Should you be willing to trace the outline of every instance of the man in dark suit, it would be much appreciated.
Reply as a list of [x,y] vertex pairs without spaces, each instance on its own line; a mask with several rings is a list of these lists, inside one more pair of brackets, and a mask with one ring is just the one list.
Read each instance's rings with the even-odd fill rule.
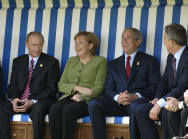
[[26,46],[28,49],[29,53],[14,59],[13,61],[12,72],[11,76],[10,83],[7,90],[8,96],[12,101],[13,109],[15,113],[28,113],[33,123],[34,138],[41,139],[43,136],[45,121],[45,116],[49,111],[50,106],[57,100],[56,96],[58,89],[58,83],[60,76],[60,71],[59,64],[58,60],[42,52],[44,41],[43,35],[39,32],[31,32],[27,35],[26,42]]
[[[173,97],[167,97],[167,102],[165,106],[166,110],[168,110],[167,113],[169,128],[169,134],[170,138],[174,137],[173,139],[178,139],[188,138],[188,131],[186,125],[187,127],[188,120],[187,122],[188,116],[188,89],[184,94],[184,98],[183,95],[178,99],[177,99]],[[176,135],[178,137],[175,137]]]
[[2,86],[3,74],[2,69],[0,64],[0,139],[9,139],[11,138],[10,133],[10,125],[9,127],[10,117],[13,115],[12,106],[9,100],[7,99],[6,98],[3,94],[2,90]]
[[170,139],[169,131],[169,127],[167,113],[166,109],[162,107],[164,107],[166,103],[166,98],[169,97],[179,98],[185,91],[188,87],[188,49],[186,46],[187,40],[187,36],[185,28],[182,25],[174,23],[169,25],[168,24],[165,28],[164,33],[164,40],[163,42],[166,46],[167,50],[169,54],[167,58],[167,62],[163,77],[162,78],[157,89],[157,91],[154,99],[149,103],[143,104],[137,107],[135,111],[136,119],[139,126],[140,131],[142,139],[150,139],[151,137],[154,139],[159,139],[159,136],[155,124],[154,120],[161,120],[163,131],[162,139]]
[[136,107],[142,103],[147,102],[153,98],[160,78],[160,74],[159,67],[157,60],[153,57],[147,54],[137,51],[142,41],[142,33],[138,30],[134,28],[128,28],[123,31],[122,36],[121,44],[123,51],[126,53],[114,60],[108,63],[106,83],[105,86],[105,93],[107,98],[98,99],[94,99],[90,101],[88,105],[88,109],[93,129],[93,133],[94,139],[106,139],[105,120],[105,116],[121,116],[130,115],[130,135],[131,139],[139,138],[139,134],[137,134],[137,125],[135,121],[134,111],[135,107]]

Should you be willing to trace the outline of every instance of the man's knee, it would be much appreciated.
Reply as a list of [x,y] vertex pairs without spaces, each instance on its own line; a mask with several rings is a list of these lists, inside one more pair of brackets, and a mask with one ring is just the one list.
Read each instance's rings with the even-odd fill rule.
[[143,112],[143,111],[142,107],[137,106],[139,107],[135,108],[135,112],[136,116],[142,114]]
[[173,118],[176,114],[175,113],[171,111],[167,111],[167,116],[169,120],[175,119]]
[[45,115],[49,112],[49,108],[45,105],[42,104],[38,105],[37,104],[35,105],[34,106],[31,110],[30,114],[30,118],[35,117],[45,117]]
[[182,108],[181,115],[181,119],[187,119],[188,115],[188,108],[184,108],[183,110]]
[[100,103],[99,103],[98,99],[95,99],[91,100],[88,104],[88,110],[90,111],[91,110],[98,109],[100,107]]
[[45,105],[37,105],[33,107],[32,110],[37,111],[35,112],[41,111],[47,108],[46,107]]
[[134,102],[133,102],[129,104],[130,110],[134,110],[140,105],[138,103]]
[[54,104],[50,107],[49,114],[52,115],[56,114],[60,112],[61,108],[58,104],[59,103],[56,103]]
[[146,107],[146,103],[145,105],[144,104],[137,106],[135,109],[135,114],[137,118],[141,117],[145,115],[145,116],[148,115],[149,115],[149,111],[151,111],[147,108],[149,107]]

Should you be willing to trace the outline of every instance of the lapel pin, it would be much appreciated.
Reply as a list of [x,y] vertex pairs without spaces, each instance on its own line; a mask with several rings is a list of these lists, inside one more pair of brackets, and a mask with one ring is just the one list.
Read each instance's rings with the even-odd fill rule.
[[43,67],[43,64],[40,64],[40,67]]
[[140,65],[140,62],[137,62],[137,66]]

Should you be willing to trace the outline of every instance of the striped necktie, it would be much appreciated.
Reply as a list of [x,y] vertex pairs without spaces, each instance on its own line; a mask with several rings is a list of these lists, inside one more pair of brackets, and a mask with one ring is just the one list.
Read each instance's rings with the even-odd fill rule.
[[173,57],[172,62],[173,71],[173,75],[172,86],[174,87],[175,86],[176,72],[176,59],[177,58]]
[[21,98],[21,100],[26,99],[28,98],[30,91],[30,81],[32,76],[34,65],[34,61],[35,60],[31,59],[30,64],[29,76],[27,84],[24,92]]

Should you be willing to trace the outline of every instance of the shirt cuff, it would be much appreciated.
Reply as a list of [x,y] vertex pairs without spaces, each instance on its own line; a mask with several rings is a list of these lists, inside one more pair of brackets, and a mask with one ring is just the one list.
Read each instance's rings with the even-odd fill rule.
[[38,102],[38,100],[31,99],[34,103],[34,104]]
[[12,104],[13,99],[11,98],[12,99],[8,99]]
[[137,94],[139,98],[143,98],[143,96],[139,93],[137,91],[136,96]]
[[157,101],[157,103],[161,108],[165,106],[166,105],[166,101],[162,98],[161,99]]
[[184,127],[188,127],[188,117],[187,119],[186,126]]
[[183,102],[182,100],[179,104],[179,109],[183,109],[184,107]]
[[118,94],[114,96],[114,101],[115,99],[116,103],[119,96],[119,94]]

